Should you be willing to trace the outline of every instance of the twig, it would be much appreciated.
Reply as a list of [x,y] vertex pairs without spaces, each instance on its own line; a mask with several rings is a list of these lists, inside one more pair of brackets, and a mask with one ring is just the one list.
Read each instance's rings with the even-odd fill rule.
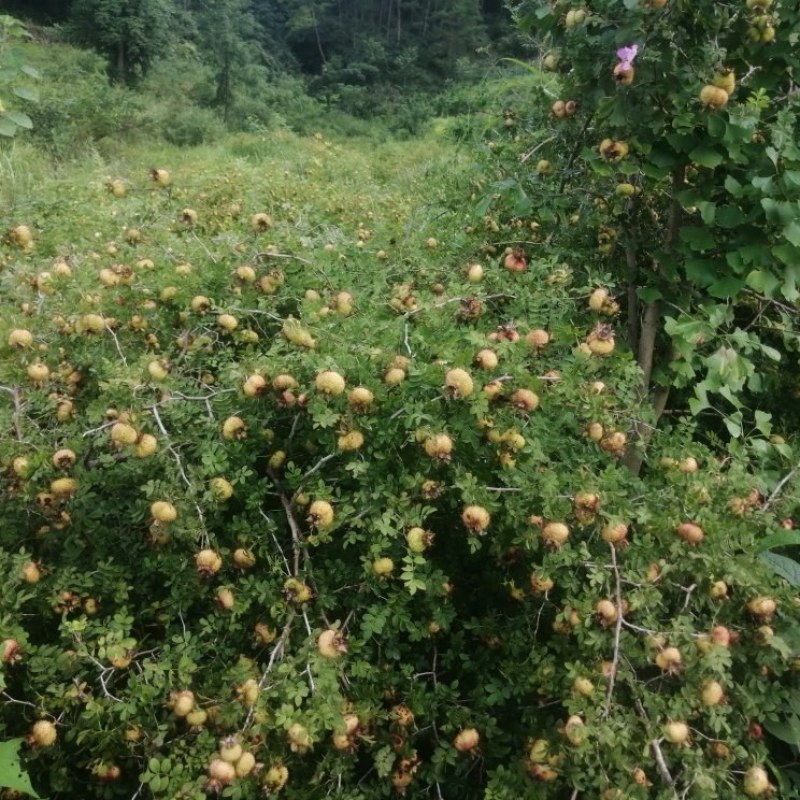
[[19,442],[23,441],[23,434],[21,420],[23,407],[18,387],[14,387],[0,386],[0,390],[8,392],[11,396],[14,407],[13,422],[16,441]]
[[301,483],[305,482],[308,478],[321,468],[324,464],[336,457],[338,455],[335,453],[331,453],[321,458],[310,470],[308,470],[300,479]]
[[8,695],[5,691],[1,691],[0,695],[7,699],[3,702],[20,705],[32,708],[38,711],[39,707],[32,703],[26,701],[18,700]]
[[106,323],[105,327],[107,331],[111,336],[114,341],[117,351],[119,355],[124,366],[128,366],[127,360],[121,348],[118,338],[113,330],[110,325]]
[[800,463],[798,463],[789,473],[782,478],[762,506],[761,510],[764,512],[768,511],[786,485],[800,469]]
[[[268,677],[276,662],[281,655],[283,651],[291,630],[296,612],[293,611],[286,622],[279,638],[272,650],[268,662],[261,675],[258,684],[259,690],[263,689]],[[249,708],[249,710],[242,728],[243,732],[251,725],[255,714],[255,704]]]
[[290,254],[267,252],[263,252],[261,253],[257,253],[254,257],[255,259],[264,258],[276,258],[293,259],[305,264],[310,265],[312,262],[301,257]]
[[526,163],[538,150],[557,138],[554,136],[544,140],[525,153],[520,157],[520,163]]
[[[654,738],[649,743],[652,750],[660,773],[665,783],[670,787],[674,787],[674,780],[670,773],[660,747],[660,738]],[[635,705],[640,717],[646,722],[648,721],[646,712],[640,700],[636,698]]]
[[620,641],[623,616],[621,589],[621,580],[616,557],[616,550],[613,544],[609,544],[610,549],[612,564],[615,580],[615,599],[617,611],[617,615],[614,632],[613,653],[605,705],[601,718],[606,718],[610,712],[613,693],[615,686],[620,654]]
[[217,263],[217,260],[211,252],[193,230],[192,232],[192,236],[201,246],[211,261],[215,264]]

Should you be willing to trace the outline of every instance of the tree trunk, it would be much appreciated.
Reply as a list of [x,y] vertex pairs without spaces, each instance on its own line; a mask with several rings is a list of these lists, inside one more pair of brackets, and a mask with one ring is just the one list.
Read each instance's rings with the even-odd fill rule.
[[[651,424],[640,418],[634,420],[629,433],[628,449],[622,461],[633,474],[638,475],[644,462],[647,446],[655,431],[655,427],[666,406],[669,395],[669,387],[651,387],[652,372],[655,361],[657,337],[661,327],[662,305],[659,299],[645,305],[639,325],[639,312],[640,306],[636,292],[636,279],[638,275],[637,249],[633,237],[626,237],[625,251],[629,274],[628,298],[629,302],[629,335],[631,346],[637,353],[637,361],[641,369],[641,379],[638,394],[640,407],[649,400],[654,417]],[[682,208],[677,196],[685,181],[685,167],[681,166],[672,173],[671,202],[668,223],[664,241],[665,249],[671,257],[675,255],[675,247],[681,224]]]

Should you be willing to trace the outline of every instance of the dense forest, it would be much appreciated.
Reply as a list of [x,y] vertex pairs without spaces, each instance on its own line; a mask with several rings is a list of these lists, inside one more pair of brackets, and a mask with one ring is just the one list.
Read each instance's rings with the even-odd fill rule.
[[16,0],[9,9],[48,25],[58,24],[65,36],[77,43],[93,47],[108,58],[111,75],[117,81],[131,84],[143,76],[154,61],[181,44],[193,46],[216,69],[217,99],[224,108],[229,102],[235,73],[255,64],[275,70],[298,71],[309,77],[312,90],[323,92],[333,86],[371,86],[391,84],[413,89],[435,87],[452,75],[458,60],[474,61],[491,54],[491,48],[501,43],[504,56],[509,49],[510,19],[502,0],[315,0],[80,0]]

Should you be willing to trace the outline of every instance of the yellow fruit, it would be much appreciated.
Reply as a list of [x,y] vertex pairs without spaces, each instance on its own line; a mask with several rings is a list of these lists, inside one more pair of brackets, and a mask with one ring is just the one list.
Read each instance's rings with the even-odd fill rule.
[[466,728],[459,731],[455,737],[453,742],[454,748],[460,752],[470,752],[475,750],[480,744],[480,733],[474,728]]
[[176,520],[178,516],[177,510],[171,503],[164,501],[157,501],[151,504],[150,510],[152,517],[159,523],[164,524],[172,522]]
[[384,382],[389,386],[396,386],[402,383],[406,378],[406,372],[401,368],[397,367],[389,368],[384,375]]
[[216,501],[224,501],[230,498],[234,494],[234,489],[231,483],[226,479],[222,477],[214,477],[209,483],[210,490]]
[[251,227],[255,233],[263,233],[271,229],[273,221],[269,214],[262,212],[254,214],[251,218]]
[[71,497],[77,489],[77,482],[74,478],[62,477],[52,481],[50,485],[50,492],[58,498],[64,499]]
[[752,797],[764,795],[770,791],[770,785],[767,772],[763,768],[756,766],[752,766],[746,771],[743,781],[743,790],[746,795]]
[[133,445],[137,441],[139,434],[132,425],[122,422],[116,422],[111,428],[110,433],[110,437],[113,443],[118,446]]
[[158,186],[167,186],[171,183],[171,178],[170,174],[167,170],[158,168],[153,168],[150,173],[153,180]]
[[445,376],[445,387],[450,390],[454,397],[461,398],[465,398],[471,395],[474,389],[474,384],[472,379],[467,371],[459,368],[455,368],[448,371]]
[[461,517],[463,523],[471,534],[480,535],[484,534],[490,523],[491,519],[489,512],[481,506],[475,505],[471,505],[464,508]]
[[25,248],[30,246],[33,241],[33,235],[31,229],[26,225],[20,224],[11,229],[8,235],[8,237],[12,244]]
[[570,535],[570,530],[568,526],[560,522],[550,522],[543,527],[541,533],[542,539],[546,545],[558,549],[566,543]]
[[726,69],[717,73],[712,80],[713,85],[724,90],[729,95],[731,95],[735,89],[736,83],[736,79],[734,71],[731,69]]
[[39,720],[33,724],[31,731],[31,739],[34,744],[39,747],[48,747],[54,745],[58,736],[56,727],[54,723],[48,720]]
[[9,346],[22,349],[32,347],[34,340],[33,334],[28,329],[15,329],[10,332],[7,342]]
[[238,326],[238,322],[237,318],[230,314],[221,314],[217,319],[217,324],[224,332],[233,332]]
[[135,445],[134,450],[136,457],[141,458],[147,457],[155,453],[158,447],[158,440],[153,434],[141,434],[138,439]]
[[670,721],[663,726],[663,735],[666,740],[674,744],[683,744],[688,741],[690,734],[690,730],[687,724],[681,721]]
[[253,567],[257,561],[255,555],[251,550],[244,548],[237,548],[233,554],[232,559],[235,566],[241,569],[245,569]]
[[315,379],[315,387],[320,393],[332,396],[340,395],[344,391],[346,384],[344,377],[337,372],[328,370],[318,374]]
[[236,771],[233,764],[221,758],[215,758],[209,763],[208,770],[209,777],[213,779],[217,784],[222,786],[232,784],[236,778]]
[[384,578],[391,575],[394,569],[394,562],[389,557],[382,557],[375,560],[372,565],[372,571],[377,577]]
[[234,439],[241,439],[245,438],[247,429],[246,423],[239,416],[230,416],[223,422],[222,431],[223,438],[231,440]]
[[216,574],[222,568],[222,559],[218,553],[211,549],[205,549],[198,552],[195,556],[195,563],[197,571],[201,576],[208,576]]
[[236,776],[241,778],[250,775],[253,771],[256,765],[256,757],[250,752],[244,752],[236,762],[235,767]]
[[337,438],[337,448],[343,452],[351,452],[360,449],[364,443],[364,436],[362,432],[358,430],[352,430]]
[[714,85],[705,85],[701,90],[699,97],[701,102],[706,109],[717,110],[723,108],[727,105],[729,97],[729,93],[724,89]]
[[334,520],[334,510],[329,502],[322,500],[316,500],[310,504],[308,512],[308,520],[313,527],[320,528],[325,528],[331,525]]
[[346,641],[340,631],[332,629],[327,629],[320,634],[317,641],[317,647],[319,652],[324,658],[331,659],[337,658],[343,653],[347,651]]
[[47,381],[50,375],[50,370],[46,365],[40,362],[36,362],[28,366],[27,371],[28,376],[34,384],[41,384]]
[[348,395],[348,404],[356,413],[364,413],[370,409],[374,401],[374,395],[370,390],[363,386],[359,386],[351,390]]

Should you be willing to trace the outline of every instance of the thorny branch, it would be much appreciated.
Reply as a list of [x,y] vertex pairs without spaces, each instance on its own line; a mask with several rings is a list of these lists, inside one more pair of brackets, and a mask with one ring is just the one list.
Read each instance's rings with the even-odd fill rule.
[[784,488],[792,479],[800,469],[800,463],[798,463],[789,473],[782,478],[762,506],[761,510],[764,512],[768,511],[776,500]]
[[620,640],[623,621],[623,615],[621,585],[621,578],[616,557],[616,550],[613,544],[609,544],[615,581],[615,602],[617,610],[617,615],[614,632],[613,653],[605,706],[601,717],[606,718],[610,712],[620,655]]
[[11,396],[14,407],[13,422],[15,434],[15,438],[17,442],[23,441],[22,418],[23,405],[18,387],[0,386],[0,390],[8,392]]
[[[649,743],[654,755],[659,772],[665,783],[670,787],[674,787],[674,780],[670,773],[660,747],[660,740],[657,738],[651,740]],[[646,722],[648,718],[645,710],[640,700],[636,699],[635,704],[640,717]]]

